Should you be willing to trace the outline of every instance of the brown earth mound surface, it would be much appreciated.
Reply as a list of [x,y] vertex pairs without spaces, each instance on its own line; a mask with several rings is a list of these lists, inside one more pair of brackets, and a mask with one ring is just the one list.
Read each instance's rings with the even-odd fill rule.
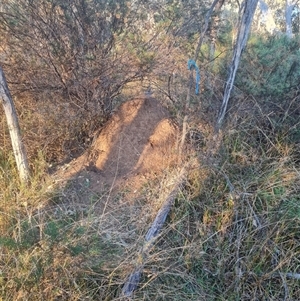
[[169,112],[154,98],[139,98],[124,103],[119,108],[105,125],[89,150],[81,156],[70,163],[67,168],[62,169],[59,173],[59,178],[64,180],[73,179],[87,181],[90,188],[94,191],[101,191],[105,187],[115,188],[130,183],[133,188],[137,188],[146,180],[172,166],[176,163],[177,159],[176,144],[178,136],[178,130],[171,120]]

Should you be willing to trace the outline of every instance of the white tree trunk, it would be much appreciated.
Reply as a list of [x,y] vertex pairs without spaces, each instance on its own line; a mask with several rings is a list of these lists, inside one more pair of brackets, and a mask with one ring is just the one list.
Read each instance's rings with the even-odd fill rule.
[[269,32],[267,33],[273,34],[277,31],[279,31],[274,20],[272,12],[268,6],[264,1],[260,0],[259,1],[259,5],[262,15],[262,19],[259,23],[259,25],[264,24],[266,29]]
[[222,104],[217,123],[217,129],[220,129],[225,116],[230,95],[233,85],[240,60],[241,55],[247,41],[251,26],[253,17],[257,6],[258,0],[246,0],[243,5],[244,5],[242,12],[242,16],[239,25],[238,33],[234,49],[232,61],[230,66],[230,70],[229,74],[225,88]]
[[21,182],[24,183],[28,183],[30,176],[29,167],[27,158],[24,146],[22,142],[20,130],[17,117],[16,111],[11,97],[6,81],[2,68],[0,66],[0,99],[2,103],[6,117],[14,154]]
[[286,0],[286,9],[285,13],[286,25],[286,35],[290,38],[292,38],[293,33],[292,30],[292,14],[294,7],[293,1],[291,0]]

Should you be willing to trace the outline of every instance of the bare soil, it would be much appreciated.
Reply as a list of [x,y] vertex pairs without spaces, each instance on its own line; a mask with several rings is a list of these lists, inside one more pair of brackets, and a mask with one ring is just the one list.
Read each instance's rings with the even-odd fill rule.
[[146,181],[158,176],[161,172],[175,165],[178,159],[177,151],[178,129],[172,120],[168,111],[156,99],[149,97],[143,97],[123,103],[112,116],[95,139],[90,149],[81,156],[73,161],[66,167],[57,172],[57,179],[64,180],[88,181],[89,189],[94,192],[101,192],[105,189],[117,190],[125,186],[133,189],[137,189]]

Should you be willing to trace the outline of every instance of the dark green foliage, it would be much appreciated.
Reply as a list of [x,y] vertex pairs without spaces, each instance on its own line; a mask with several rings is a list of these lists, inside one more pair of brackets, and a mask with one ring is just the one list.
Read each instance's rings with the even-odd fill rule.
[[3,247],[4,247],[14,250],[18,248],[18,245],[15,240],[9,237],[0,237],[0,246]]
[[299,62],[300,58],[300,42],[298,37],[290,39],[284,35],[282,36],[272,36],[266,38],[262,36],[255,36],[250,39],[247,48],[244,53],[240,66],[236,80],[236,85],[243,91],[254,96],[270,97],[279,99],[292,90],[296,90],[300,80],[300,66]]

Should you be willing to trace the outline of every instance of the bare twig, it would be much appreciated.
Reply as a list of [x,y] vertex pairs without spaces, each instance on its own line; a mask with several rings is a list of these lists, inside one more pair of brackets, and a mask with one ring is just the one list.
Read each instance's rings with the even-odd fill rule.
[[205,18],[205,23],[199,39],[195,52],[194,60],[196,63],[200,50],[201,46],[203,42],[203,40],[208,28],[209,20],[210,19],[214,9],[216,5],[220,0],[214,0],[210,8],[207,12]]
[[[179,150],[179,155],[180,159],[183,151],[183,147],[186,139],[188,123],[188,119],[190,103],[191,94],[193,78],[193,68],[191,68],[189,77],[187,94],[185,108],[185,115],[183,121],[181,138]],[[209,20],[212,14],[215,7],[219,0],[214,0],[210,8],[207,12],[205,18],[205,23],[198,42],[195,52],[194,58],[194,62],[196,62],[200,51],[203,40],[208,28]]]

